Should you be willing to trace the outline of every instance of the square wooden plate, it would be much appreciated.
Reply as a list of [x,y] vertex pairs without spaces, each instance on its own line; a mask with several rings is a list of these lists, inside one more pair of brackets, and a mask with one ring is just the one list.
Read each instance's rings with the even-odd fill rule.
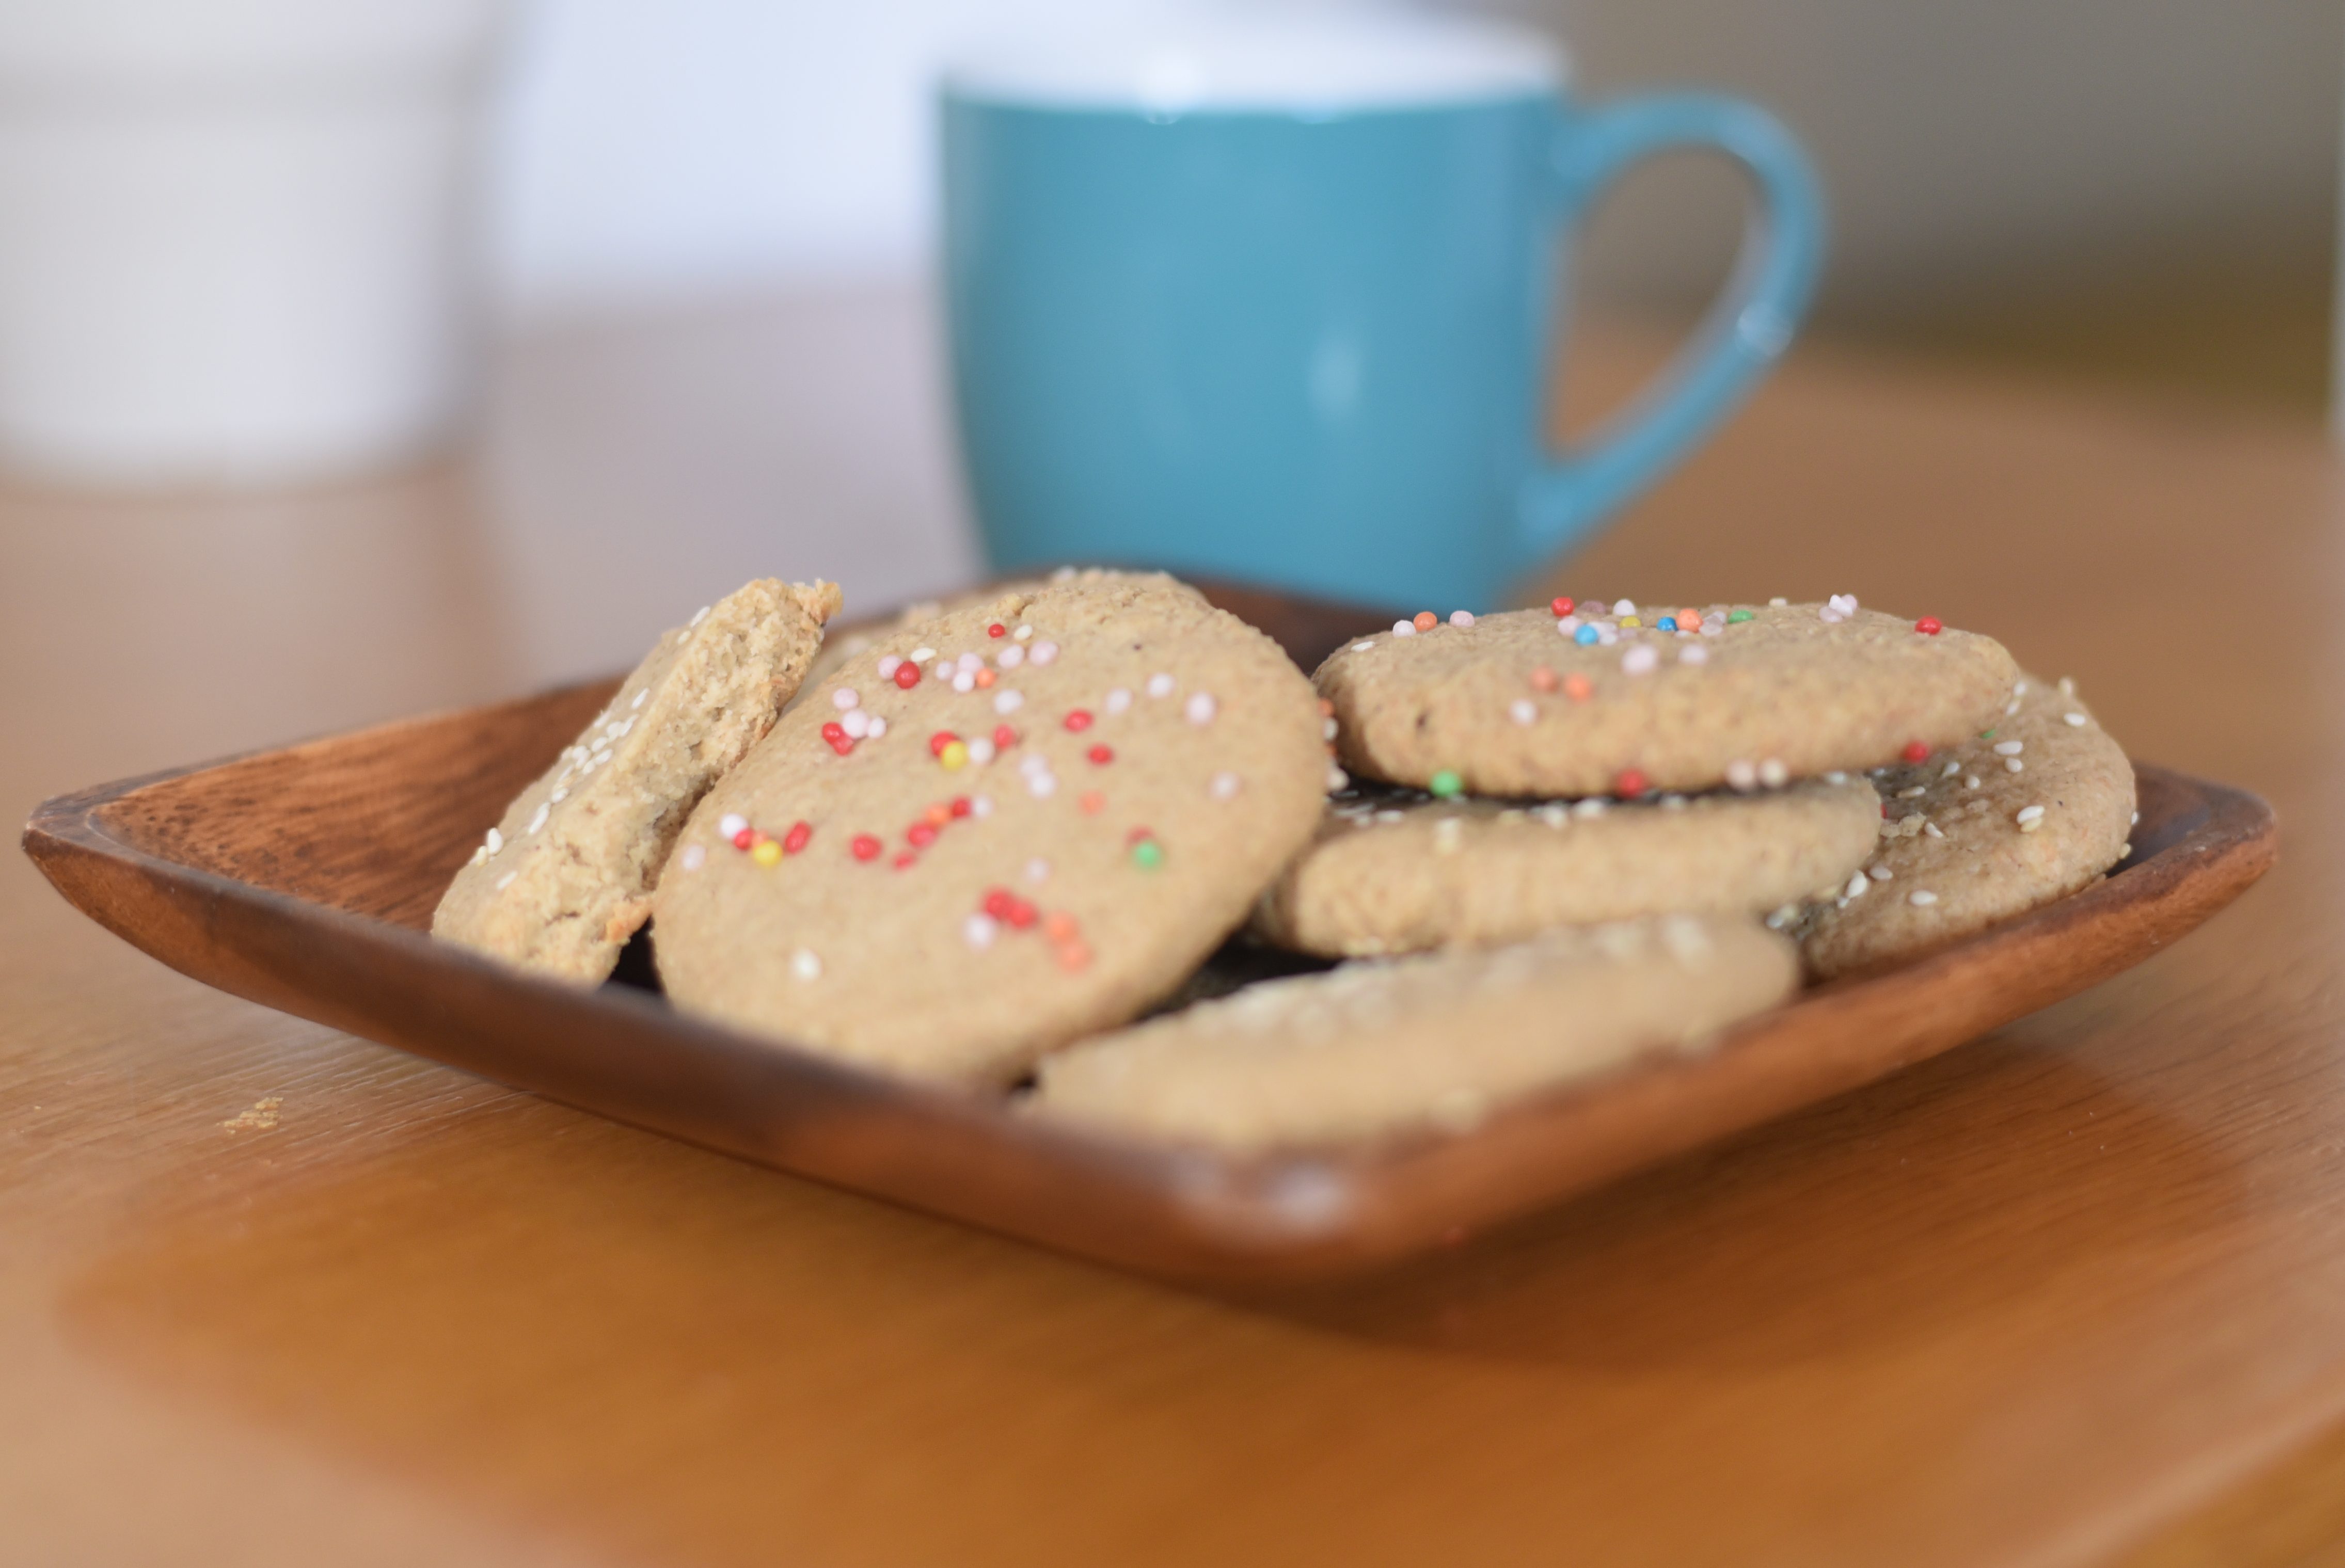
[[[425,935],[442,889],[503,807],[598,709],[617,683],[606,680],[493,706],[416,719],[216,764],[112,784],[45,803],[25,831],[25,849],[75,906],[171,967],[227,991],[643,1128],[1070,1251],[1162,1274],[1235,1283],[1329,1276],[1386,1264],[1893,1071],[2107,978],[2191,930],[2241,893],[2275,858],[2272,813],[2257,796],[2150,766],[2137,767],[2141,814],[2127,862],[2095,886],[1886,974],[1826,985],[1735,1029],[1705,1055],[1664,1058],[1514,1106],[1466,1134],[1411,1136],[1345,1151],[1236,1158],[1100,1138],[1012,1113],[1002,1101],[898,1081],[678,1015],[653,992],[615,983],[590,992],[525,976]],[[1215,600],[1278,637],[1306,670],[1345,638],[1390,618],[1253,591],[1213,589]]]

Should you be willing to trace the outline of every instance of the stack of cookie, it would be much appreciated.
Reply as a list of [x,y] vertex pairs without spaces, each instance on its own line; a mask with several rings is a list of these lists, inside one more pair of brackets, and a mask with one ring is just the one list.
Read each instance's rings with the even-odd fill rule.
[[[434,931],[554,975],[597,979],[646,910],[661,981],[675,1006],[886,1072],[1015,1091],[1033,1115],[1243,1151],[1470,1126],[1506,1100],[1705,1042],[1815,976],[1889,965],[2090,882],[2121,856],[2133,806],[2130,766],[2069,691],[2023,675],[1992,639],[1832,602],[1650,609],[1621,602],[1438,621],[1426,613],[1344,646],[1307,680],[1272,642],[1169,577],[1092,572],[987,592],[811,656],[836,592],[751,585],[785,634],[747,638],[736,612],[709,615],[736,653],[687,694],[668,639],[593,729],[519,802],[449,893]],[[1239,926],[1307,971],[1149,1018]],[[634,709],[730,714],[730,727],[662,725],[628,757],[610,750]],[[581,760],[606,770],[583,805],[575,798]]]

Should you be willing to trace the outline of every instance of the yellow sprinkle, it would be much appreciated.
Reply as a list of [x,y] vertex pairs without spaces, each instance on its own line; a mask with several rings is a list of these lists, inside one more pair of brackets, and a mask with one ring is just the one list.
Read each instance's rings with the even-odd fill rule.
[[750,852],[750,858],[760,866],[770,867],[777,864],[782,855],[782,845],[777,841],[769,838],[756,844]]
[[1624,629],[1637,628],[1642,624],[1640,618],[1634,615],[1621,617],[1619,622],[1619,626]]
[[964,743],[956,740],[947,744],[939,752],[939,759],[944,768],[951,772],[961,768],[969,759],[968,748]]

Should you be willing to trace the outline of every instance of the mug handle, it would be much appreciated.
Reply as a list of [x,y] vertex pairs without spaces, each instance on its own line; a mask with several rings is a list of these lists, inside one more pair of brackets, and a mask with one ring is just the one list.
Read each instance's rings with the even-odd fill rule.
[[1549,160],[1564,224],[1574,220],[1637,162],[1663,151],[1719,150],[1745,166],[1757,187],[1758,210],[1746,234],[1732,277],[1705,323],[1666,372],[1583,445],[1550,456],[1530,478],[1522,501],[1523,545],[1530,557],[1546,557],[1648,487],[1736,409],[1788,345],[1812,296],[1825,248],[1824,206],[1819,182],[1802,148],[1779,120],[1752,104],[1711,94],[1669,94],[1636,97],[1590,110],[1566,107]]

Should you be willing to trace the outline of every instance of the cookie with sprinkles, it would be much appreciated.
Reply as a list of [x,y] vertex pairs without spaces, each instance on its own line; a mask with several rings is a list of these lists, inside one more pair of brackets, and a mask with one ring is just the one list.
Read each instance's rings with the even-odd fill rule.
[[1363,956],[1516,942],[1548,927],[1681,913],[1761,915],[1844,883],[1873,852],[1881,813],[1873,788],[1863,774],[1840,774],[1773,790],[1651,797],[1642,801],[1515,802],[1363,787],[1335,797],[1312,845],[1282,874],[1257,907],[1252,930],[1277,946],[1327,956]]
[[2126,855],[2136,808],[2135,777],[2128,760],[2064,681],[2055,685],[2029,674],[2016,682],[1991,723],[1956,746],[1884,770],[1873,781],[1883,804],[1879,849],[1830,901],[1816,905],[1794,928],[1810,970],[1822,978],[1888,966],[2089,885]]
[[608,977],[624,944],[645,917],[651,889],[693,805],[767,730],[804,678],[841,598],[835,583],[751,582],[664,635],[604,709],[548,771],[518,796],[449,887],[433,915],[432,934],[549,976],[592,984]]
[[1334,1144],[1386,1134],[1467,1131],[1509,1100],[1590,1080],[1653,1056],[1700,1049],[1730,1025],[1784,1001],[1795,989],[1799,968],[1791,944],[1748,917],[1671,916],[1654,921],[1558,929],[1518,946],[1345,965],[1330,972],[1267,982],[1070,1048],[1043,1061],[1030,1108],[1108,1131],[1245,1151]]
[[801,691],[810,694],[851,663],[862,659],[875,648],[880,638],[911,631],[945,614],[987,603],[1013,591],[1030,591],[1041,586],[1041,580],[1015,580],[982,588],[965,591],[937,599],[915,601],[882,616],[831,629],[802,683]]
[[888,634],[796,707],[697,809],[655,902],[654,952],[667,995],[680,1007],[886,1071],[965,1082],[1007,1082],[1065,1040],[1129,1020],[1171,989],[1241,921],[1264,885],[1309,837],[1319,817],[1327,768],[1310,684],[1273,641],[1166,576],[1098,572],[1073,576]]
[[1339,649],[1316,673],[1317,688],[1333,703],[1344,765],[1363,776],[1446,793],[1545,797],[1736,788],[1889,764],[1917,744],[1924,750],[1953,743],[1990,723],[2017,674],[2009,654],[1991,638],[1861,609],[1851,596],[1822,603],[1663,607],[1556,602],[1548,609],[1438,621],[1428,612]]

